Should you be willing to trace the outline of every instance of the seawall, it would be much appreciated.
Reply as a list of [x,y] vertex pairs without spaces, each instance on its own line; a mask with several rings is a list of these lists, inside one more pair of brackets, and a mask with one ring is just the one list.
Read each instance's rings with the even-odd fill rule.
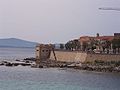
[[92,62],[96,60],[109,61],[120,61],[120,54],[87,54],[86,61],[87,62]]
[[[92,54],[84,52],[75,51],[71,52],[73,51],[55,51],[55,56],[56,54],[57,61],[70,62],[94,62],[95,60],[110,61],[120,61],[120,54],[115,55],[111,54]],[[55,60],[53,53],[51,53],[50,58],[50,59]]]

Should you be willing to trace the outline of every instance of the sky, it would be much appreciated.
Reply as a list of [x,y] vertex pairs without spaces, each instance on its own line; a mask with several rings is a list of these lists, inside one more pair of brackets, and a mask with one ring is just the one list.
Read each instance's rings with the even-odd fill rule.
[[70,40],[79,38],[81,36],[93,35],[94,37],[98,32],[101,35],[113,35],[114,32],[118,33],[119,31],[120,33],[120,11],[112,11],[100,10],[97,8],[103,7],[107,7],[120,8],[120,0],[0,0],[0,38],[16,38],[42,43],[65,43]]

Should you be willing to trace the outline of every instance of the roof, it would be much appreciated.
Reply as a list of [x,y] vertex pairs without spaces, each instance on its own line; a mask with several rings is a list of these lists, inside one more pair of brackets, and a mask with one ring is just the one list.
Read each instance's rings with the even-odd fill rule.
[[110,41],[112,41],[114,38],[114,36],[98,36],[100,37],[95,37],[95,39],[105,40]]
[[95,37],[87,36],[84,36],[80,37],[79,41],[82,42],[88,42],[94,39],[95,40],[100,39],[98,40],[103,40],[112,41],[114,38],[114,36],[103,36]]
[[82,36],[82,38],[81,36],[79,40],[83,42],[87,42],[91,40],[92,39],[94,39],[94,37],[86,36]]

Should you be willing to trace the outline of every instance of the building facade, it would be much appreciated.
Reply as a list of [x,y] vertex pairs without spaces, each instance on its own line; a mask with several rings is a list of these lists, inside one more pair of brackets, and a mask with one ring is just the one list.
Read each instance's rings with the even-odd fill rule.
[[84,36],[80,37],[79,42],[80,42],[81,50],[84,51],[95,50],[101,52],[105,52],[103,51],[107,50],[105,51],[112,50],[112,43],[111,43],[114,38],[114,36],[101,36],[97,33],[96,37],[86,36]]

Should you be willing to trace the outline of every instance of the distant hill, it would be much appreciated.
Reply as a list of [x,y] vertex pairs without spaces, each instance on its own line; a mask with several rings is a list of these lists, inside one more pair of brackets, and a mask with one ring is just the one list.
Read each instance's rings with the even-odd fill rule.
[[0,47],[35,47],[37,43],[36,42],[32,42],[28,41],[15,38],[8,38],[6,39],[0,39]]

